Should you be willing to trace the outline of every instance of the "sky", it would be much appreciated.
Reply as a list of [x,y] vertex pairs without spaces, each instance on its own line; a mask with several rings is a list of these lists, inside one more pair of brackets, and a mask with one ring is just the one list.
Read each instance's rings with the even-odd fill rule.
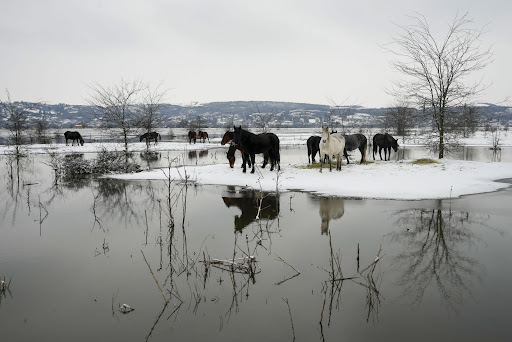
[[486,27],[482,45],[493,45],[494,61],[474,78],[489,85],[480,101],[498,103],[512,95],[511,79],[512,43],[512,2],[508,0],[428,0],[365,0],[353,1],[331,0],[219,0],[112,0],[18,0],[14,1],[0,0],[0,99],[5,100],[7,88],[12,100],[37,101],[51,103],[87,104],[93,85],[112,86],[123,81],[140,80],[166,91],[165,102],[184,105],[221,101],[249,100],[262,101],[279,101],[376,107],[393,105],[394,99],[386,92],[400,76],[390,65],[392,57],[383,47],[399,32],[397,25],[411,24],[408,16],[419,13],[425,16],[433,30],[442,35],[457,14],[468,12],[476,28]]

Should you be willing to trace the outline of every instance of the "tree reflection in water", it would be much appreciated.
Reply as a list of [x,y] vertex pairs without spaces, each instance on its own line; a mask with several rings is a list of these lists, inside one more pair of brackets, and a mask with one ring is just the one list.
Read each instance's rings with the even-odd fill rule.
[[412,298],[412,303],[416,305],[421,303],[428,288],[432,286],[436,286],[445,305],[451,309],[455,310],[457,305],[462,303],[466,297],[471,296],[471,285],[474,280],[480,279],[481,267],[477,260],[467,255],[469,249],[478,239],[470,228],[470,224],[477,224],[484,225],[485,218],[465,212],[456,212],[451,210],[435,209],[410,209],[395,212],[393,216],[398,216],[396,223],[402,230],[389,233],[392,242],[396,242],[402,245],[404,250],[395,257],[395,263],[403,266],[404,271],[398,283],[404,287],[404,292],[407,298]]

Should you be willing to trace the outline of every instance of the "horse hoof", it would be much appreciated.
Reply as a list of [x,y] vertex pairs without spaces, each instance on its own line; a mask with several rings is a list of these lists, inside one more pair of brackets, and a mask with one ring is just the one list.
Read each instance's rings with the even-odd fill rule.
[[254,168],[251,172],[251,174],[254,174],[255,172]]

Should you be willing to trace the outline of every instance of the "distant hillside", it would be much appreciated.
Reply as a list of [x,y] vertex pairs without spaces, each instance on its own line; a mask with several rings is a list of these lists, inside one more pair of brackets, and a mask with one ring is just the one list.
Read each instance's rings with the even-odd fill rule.
[[[223,127],[233,123],[248,126],[254,126],[258,116],[266,116],[269,120],[271,126],[288,127],[319,127],[330,114],[332,107],[325,105],[284,102],[260,101],[230,101],[228,102],[215,102],[191,106],[185,106],[166,104],[162,107],[161,112],[164,118],[164,126],[175,127],[186,125],[186,122],[200,117],[206,120],[207,126],[212,127]],[[29,119],[32,123],[40,120],[46,122],[51,127],[69,128],[79,124],[85,127],[96,127],[92,107],[86,105],[52,104],[39,104],[32,109]],[[346,106],[339,108],[333,108],[332,117],[335,122],[356,123],[360,126],[378,126],[381,118],[388,108],[366,108],[358,106]],[[488,117],[500,112],[502,121],[512,121],[512,108],[490,104],[482,104],[478,109],[482,117]],[[35,106],[25,102],[19,102],[21,106]]]

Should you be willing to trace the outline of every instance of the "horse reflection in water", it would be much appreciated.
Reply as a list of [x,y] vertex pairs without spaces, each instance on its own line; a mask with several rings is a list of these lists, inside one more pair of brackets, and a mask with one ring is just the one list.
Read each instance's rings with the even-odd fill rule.
[[263,197],[261,201],[261,210],[259,210],[260,200],[259,192],[255,191],[248,191],[246,192],[237,194],[233,194],[233,196],[226,197],[222,197],[224,203],[228,208],[234,206],[241,210],[241,215],[236,215],[234,220],[235,230],[241,232],[243,229],[256,220],[259,211],[259,216],[260,219],[272,220],[277,218],[279,214],[279,196],[272,194],[263,194]]
[[344,214],[344,205],[343,198],[319,198],[320,207],[319,212],[321,219],[321,234],[327,234],[329,229],[329,224],[331,220],[335,220],[341,218]]
[[198,150],[194,150],[192,151],[188,151],[188,158],[192,160],[195,159],[207,157],[209,155],[209,151],[208,150],[204,150],[196,151]]

